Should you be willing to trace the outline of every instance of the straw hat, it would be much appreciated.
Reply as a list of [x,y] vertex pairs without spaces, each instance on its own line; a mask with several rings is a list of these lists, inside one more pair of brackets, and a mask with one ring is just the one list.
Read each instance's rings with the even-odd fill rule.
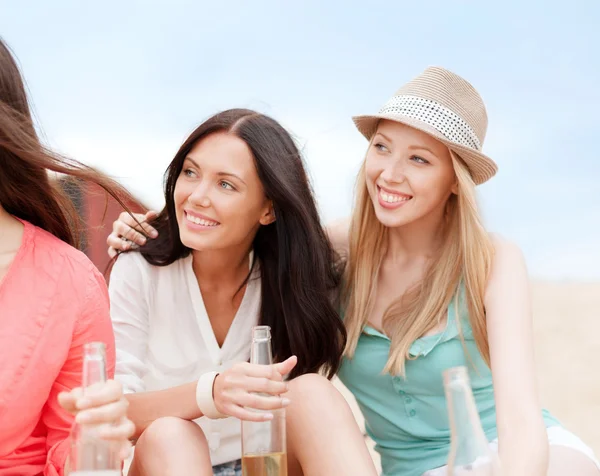
[[481,152],[486,133],[488,120],[485,106],[481,97],[471,84],[459,76],[441,67],[429,67],[421,74],[400,88],[376,114],[355,116],[353,119],[360,132],[369,140],[376,131],[379,120],[385,119],[402,123],[424,132],[443,143],[465,162],[475,183],[480,184],[491,178],[497,171],[497,166],[494,161]]

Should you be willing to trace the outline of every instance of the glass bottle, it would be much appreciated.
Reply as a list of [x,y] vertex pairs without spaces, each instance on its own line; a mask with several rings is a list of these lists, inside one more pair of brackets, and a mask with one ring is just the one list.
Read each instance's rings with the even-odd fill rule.
[[[258,422],[242,421],[242,476],[287,476],[286,430],[285,409],[270,410],[273,416],[273,420]],[[269,326],[257,326],[253,328],[250,363],[261,365],[272,365],[271,334]],[[255,412],[264,410],[251,410]]]
[[499,461],[497,455],[490,447],[482,427],[470,384],[467,368],[463,366],[448,369],[443,373],[445,392],[447,401],[450,427],[451,431],[451,445],[448,462],[448,476],[499,476]]
[[[118,456],[118,450],[113,443],[99,438],[98,433],[106,424],[101,425],[95,424],[82,424],[74,423],[71,433],[70,476],[121,476],[121,462]],[[107,381],[105,346],[102,342],[93,342],[84,345],[83,372],[82,386],[85,395],[87,389],[94,385],[103,383]]]

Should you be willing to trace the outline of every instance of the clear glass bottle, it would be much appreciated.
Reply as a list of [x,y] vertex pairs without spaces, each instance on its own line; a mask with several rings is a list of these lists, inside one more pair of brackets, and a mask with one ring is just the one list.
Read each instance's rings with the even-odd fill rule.
[[[118,456],[118,450],[113,443],[99,438],[97,433],[104,425],[90,424],[80,424],[74,423],[71,434],[70,476],[121,476],[121,462]],[[84,345],[83,371],[83,378],[82,385],[85,396],[86,389],[95,384],[106,382],[107,378],[105,350],[105,344],[98,342],[93,342]]]
[[448,369],[444,373],[444,384],[447,401],[450,427],[451,431],[451,445],[448,462],[448,476],[500,476],[498,456],[490,447],[482,427],[470,384],[467,368],[462,366]]
[[[273,414],[273,419],[269,421],[258,422],[242,421],[242,476],[287,476],[286,430],[285,409],[280,409],[269,412]],[[271,345],[271,339],[270,326],[255,326],[253,330],[250,361],[252,364],[269,365],[273,364]]]

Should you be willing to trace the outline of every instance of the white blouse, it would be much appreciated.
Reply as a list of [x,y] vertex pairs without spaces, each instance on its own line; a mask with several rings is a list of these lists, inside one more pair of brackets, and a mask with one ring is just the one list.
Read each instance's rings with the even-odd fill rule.
[[[261,293],[258,265],[249,280],[245,293],[222,347],[219,347],[204,305],[200,289],[192,267],[192,255],[177,261],[168,266],[161,267],[150,265],[137,251],[121,255],[117,260],[110,275],[109,291],[111,302],[111,314],[116,340],[116,365],[115,378],[122,383],[125,393],[130,393],[160,390],[196,381],[204,373],[212,371],[222,371],[241,361],[248,361],[250,355],[251,329],[258,321]],[[213,465],[241,459],[241,422],[233,417],[220,420],[212,420],[202,417],[195,421],[202,427],[211,447],[211,460]]]

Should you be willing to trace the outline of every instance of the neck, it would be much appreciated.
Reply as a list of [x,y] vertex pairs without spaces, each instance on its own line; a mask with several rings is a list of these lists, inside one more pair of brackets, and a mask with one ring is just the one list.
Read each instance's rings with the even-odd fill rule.
[[0,205],[0,236],[4,232],[8,233],[12,230],[19,229],[21,226],[21,222],[14,217],[10,214]]
[[23,229],[22,223],[10,214],[0,205],[0,253],[14,251],[14,249],[20,245],[22,239]]
[[14,220],[14,218],[4,210],[4,209],[0,204],[0,229],[2,229],[6,226],[10,225]]
[[444,214],[442,209],[441,213],[433,213],[424,218],[413,223],[398,227],[389,228],[386,258],[394,263],[403,263],[416,261],[427,260],[431,258],[441,243],[443,226]]
[[246,245],[233,248],[227,248],[220,250],[193,251],[193,270],[199,282],[208,283],[212,285],[217,285],[227,283],[235,283],[236,285],[246,277],[248,273],[250,264],[249,259],[250,250]]

